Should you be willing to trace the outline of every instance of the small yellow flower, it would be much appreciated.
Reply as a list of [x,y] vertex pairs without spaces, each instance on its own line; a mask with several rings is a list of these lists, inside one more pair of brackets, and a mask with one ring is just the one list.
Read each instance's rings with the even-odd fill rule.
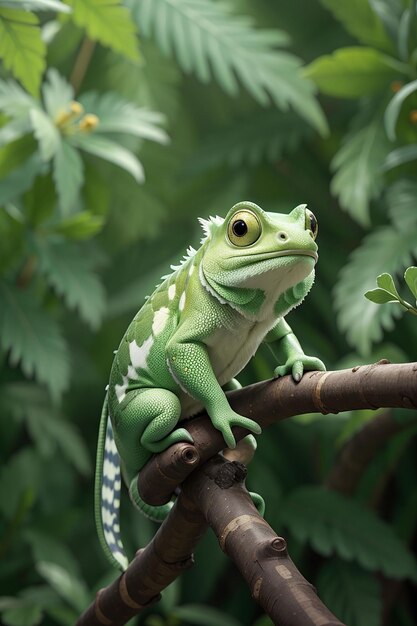
[[84,108],[79,102],[75,101],[71,101],[69,104],[67,109],[59,112],[55,118],[55,124],[58,128],[62,128],[69,123],[73,121],[77,118],[84,112]]
[[99,123],[99,119],[96,115],[92,114],[86,114],[80,121],[78,127],[79,130],[83,132],[90,132],[95,128],[96,128]]
[[393,81],[390,86],[391,90],[393,93],[397,93],[403,86],[403,82],[400,80],[395,80],[397,81]]

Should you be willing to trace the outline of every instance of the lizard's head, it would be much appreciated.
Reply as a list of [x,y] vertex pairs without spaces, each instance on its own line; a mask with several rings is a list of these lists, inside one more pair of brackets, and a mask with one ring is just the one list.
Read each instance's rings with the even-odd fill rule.
[[318,228],[316,217],[304,205],[300,205],[288,214],[265,212],[253,202],[240,202],[232,207],[225,219],[213,217],[210,222],[203,223],[207,236],[207,242],[202,264],[202,271],[209,283],[216,290],[215,284],[229,288],[261,289],[267,295],[278,297],[288,289],[314,274],[314,267],[318,259],[316,239]]

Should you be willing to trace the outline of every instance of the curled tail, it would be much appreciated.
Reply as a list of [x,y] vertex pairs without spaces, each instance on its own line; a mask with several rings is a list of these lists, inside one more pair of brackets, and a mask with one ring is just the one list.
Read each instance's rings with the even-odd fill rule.
[[[108,411],[108,404],[106,395],[101,416],[98,440],[95,480],[95,519],[98,536],[104,552],[111,565],[123,571],[128,567],[129,561],[125,554],[121,538],[119,517],[121,484],[121,474],[120,459],[115,442],[111,420]],[[159,522],[163,521],[172,507],[172,503],[160,506],[152,506],[147,504],[140,498],[137,488],[137,478],[135,477],[131,482],[129,494],[133,503],[146,517]]]
[[113,566],[123,571],[127,568],[128,562],[121,539],[119,517],[121,481],[120,458],[115,444],[112,426],[108,411],[107,395],[104,402],[100,424],[96,463],[95,486],[95,518],[97,531],[100,542],[106,556]]

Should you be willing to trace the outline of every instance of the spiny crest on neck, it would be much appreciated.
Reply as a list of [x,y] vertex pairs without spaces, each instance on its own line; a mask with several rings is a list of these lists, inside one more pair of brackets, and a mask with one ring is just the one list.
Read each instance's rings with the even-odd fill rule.
[[208,219],[198,218],[203,230],[204,234],[203,238],[201,240],[201,244],[205,243],[210,237],[213,233],[214,229],[222,225],[224,221],[224,218],[217,216],[214,217],[210,215]]

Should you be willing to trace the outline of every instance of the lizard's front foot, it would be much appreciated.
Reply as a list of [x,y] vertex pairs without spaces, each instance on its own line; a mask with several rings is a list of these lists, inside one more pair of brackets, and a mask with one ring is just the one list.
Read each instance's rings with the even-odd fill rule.
[[304,371],[318,370],[325,371],[326,369],[325,365],[320,359],[302,354],[300,354],[289,357],[284,365],[276,367],[274,371],[274,377],[281,377],[291,373],[293,378],[297,382],[301,381]]
[[259,424],[249,418],[242,416],[230,409],[228,412],[222,411],[220,416],[211,417],[212,425],[222,433],[225,442],[228,448],[232,449],[236,447],[236,443],[235,438],[232,432],[232,427],[236,426],[244,428],[256,434],[260,434],[262,430]]

